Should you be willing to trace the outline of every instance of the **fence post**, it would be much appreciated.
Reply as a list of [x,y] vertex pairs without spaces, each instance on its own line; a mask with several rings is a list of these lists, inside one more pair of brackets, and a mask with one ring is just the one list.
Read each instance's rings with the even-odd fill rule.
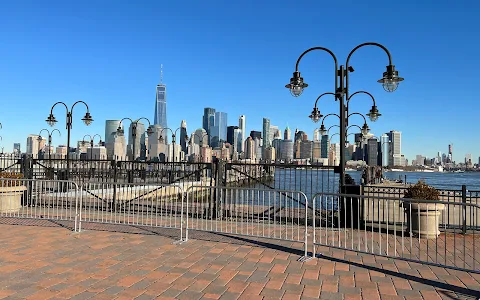
[[466,189],[466,185],[462,185],[462,195],[463,211],[463,215],[462,213],[463,220],[462,233],[465,234],[466,234],[467,230],[466,210],[466,195],[467,191]]

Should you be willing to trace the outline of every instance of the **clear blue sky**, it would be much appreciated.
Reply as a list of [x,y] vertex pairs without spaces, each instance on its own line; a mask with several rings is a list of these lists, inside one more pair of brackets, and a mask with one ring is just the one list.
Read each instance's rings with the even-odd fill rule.
[[[59,100],[71,104],[80,99],[88,102],[95,122],[88,128],[80,122],[85,110],[79,106],[74,109],[73,140],[81,140],[84,134],[104,133],[105,119],[148,117],[153,121],[155,86],[159,82],[160,64],[164,64],[164,82],[168,87],[168,126],[176,128],[184,118],[190,131],[200,127],[204,107],[212,107],[228,113],[229,125],[236,125],[240,114],[247,115],[247,130],[261,130],[262,117],[269,117],[272,123],[283,129],[288,123],[293,130],[297,127],[311,135],[316,125],[307,118],[318,95],[333,90],[333,60],[324,52],[311,53],[302,60],[300,70],[309,87],[300,98],[292,98],[285,86],[292,74],[296,60],[303,51],[312,46],[324,46],[334,51],[342,63],[350,50],[359,43],[373,41],[383,44],[391,51],[395,65],[405,81],[395,93],[386,93],[376,81],[381,77],[387,63],[387,56],[378,48],[363,48],[350,60],[356,71],[351,74],[351,92],[361,89],[371,92],[376,98],[382,117],[369,125],[376,135],[392,130],[402,131],[403,153],[411,160],[417,153],[432,157],[438,151],[446,152],[448,143],[454,143],[454,159],[462,162],[466,153],[471,153],[475,162],[480,154],[480,140],[476,135],[480,106],[477,93],[480,66],[478,47],[480,1],[473,0],[451,1],[416,0],[398,1],[255,1],[251,0],[159,1],[91,0],[79,1],[16,1],[2,1],[0,13],[0,96],[2,107],[0,114],[2,146],[11,152],[13,142],[21,142],[24,151],[27,136],[47,127],[45,120],[53,103]],[[59,107],[55,112],[63,138],[54,138],[54,144],[66,144],[65,112]],[[352,100],[351,110],[367,113],[371,104],[365,95]],[[338,112],[338,104],[326,96],[318,103],[322,113]],[[332,118],[325,122],[330,125],[337,121]]]

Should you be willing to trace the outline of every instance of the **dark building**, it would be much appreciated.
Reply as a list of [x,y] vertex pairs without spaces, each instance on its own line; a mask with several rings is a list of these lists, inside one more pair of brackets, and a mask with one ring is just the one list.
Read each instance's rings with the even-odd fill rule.
[[378,164],[378,143],[377,139],[373,138],[372,138],[368,140],[367,145],[367,164],[370,166],[377,166]]
[[250,133],[250,137],[255,140],[257,137],[257,139],[261,139],[262,137],[262,133],[259,131],[251,131]]
[[234,137],[235,129],[239,129],[239,127],[237,126],[228,126],[227,129],[227,142],[234,146],[235,142],[235,138]]
[[210,139],[211,133],[211,129],[215,124],[215,109],[211,108],[204,108],[203,123],[203,129],[205,129]]

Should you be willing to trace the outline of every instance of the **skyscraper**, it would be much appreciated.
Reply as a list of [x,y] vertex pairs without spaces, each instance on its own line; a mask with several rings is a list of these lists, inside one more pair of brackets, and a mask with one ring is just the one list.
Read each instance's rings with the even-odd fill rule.
[[187,144],[186,140],[187,134],[187,124],[185,120],[183,120],[181,121],[180,130],[180,139],[179,143],[181,147],[181,150],[185,153],[187,153]]
[[221,112],[215,112],[214,122],[214,126],[210,126],[210,133],[209,133],[211,145],[213,147],[218,147],[222,141],[225,142],[227,141],[227,113]]
[[244,152],[244,143],[246,139],[246,117],[245,115],[241,115],[239,118],[239,128],[241,131],[241,146],[239,150],[239,152]]
[[20,143],[14,143],[13,146],[13,153],[16,154],[20,154],[21,152],[21,147]]
[[162,83],[163,79],[163,65],[161,65],[161,75],[159,84],[156,87],[156,97],[155,108],[154,123],[155,125],[159,125],[163,128],[167,128],[167,124],[166,101],[166,85]]
[[270,120],[267,118],[263,118],[263,149],[269,148],[271,146],[270,133]]
[[387,167],[389,163],[389,154],[390,144],[389,137],[387,134],[383,134],[381,137],[381,143],[381,165],[385,167]]
[[[107,145],[114,142],[114,138],[117,133],[117,130],[120,124],[120,120],[106,120],[105,123],[105,144]],[[123,128],[123,123],[121,126],[122,130]]]
[[377,166],[378,158],[378,142],[376,138],[369,138],[367,142],[367,164],[370,166]]
[[321,140],[321,158],[328,158],[329,150],[330,146],[330,142],[329,137],[328,135],[322,135]]
[[284,132],[284,140],[291,140],[291,131],[288,125],[287,126]]
[[388,134],[388,135],[390,139],[390,143],[391,147],[390,146],[389,166],[391,167],[398,166],[402,166],[403,164],[401,150],[401,132],[392,130]]
[[204,108],[203,122],[202,123],[203,127],[209,136],[211,136],[211,128],[214,126],[215,122],[215,109],[213,108]]

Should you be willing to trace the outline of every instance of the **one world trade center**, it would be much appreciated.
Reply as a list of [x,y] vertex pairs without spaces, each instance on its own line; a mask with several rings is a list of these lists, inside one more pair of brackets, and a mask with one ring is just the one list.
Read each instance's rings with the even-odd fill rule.
[[161,67],[161,76],[159,84],[156,87],[156,100],[155,105],[154,124],[157,125],[161,126],[162,128],[166,128],[167,126],[166,100],[166,85],[162,83],[163,79],[163,64]]

